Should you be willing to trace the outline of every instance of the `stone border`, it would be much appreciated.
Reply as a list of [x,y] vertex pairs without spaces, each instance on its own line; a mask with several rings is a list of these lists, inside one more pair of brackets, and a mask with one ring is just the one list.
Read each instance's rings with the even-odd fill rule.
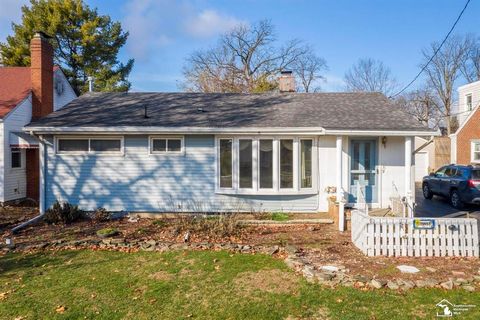
[[318,270],[308,261],[304,257],[303,251],[291,245],[287,245],[285,249],[288,255],[285,259],[285,264],[296,272],[303,275],[306,280],[311,283],[317,283],[328,286],[332,288],[340,286],[370,289],[376,289],[407,290],[415,288],[439,288],[449,290],[456,288],[461,288],[469,292],[478,291],[480,284],[480,269],[478,274],[469,279],[461,278],[451,278],[447,281],[442,282],[436,279],[431,278],[423,280],[417,280],[415,281],[398,278],[394,280],[385,280],[377,278],[373,278],[362,275],[350,275],[349,270],[342,266],[324,266],[323,270]]
[[13,248],[3,246],[1,250],[3,253],[12,252],[33,252],[47,250],[72,250],[93,249],[128,252],[149,251],[154,251],[161,252],[177,250],[224,250],[232,252],[253,254],[258,253],[272,255],[284,252],[284,248],[277,246],[253,246],[244,244],[214,243],[209,243],[205,242],[199,243],[195,243],[187,242],[183,243],[158,241],[153,239],[145,240],[127,240],[123,238],[117,238],[95,239],[87,238],[89,239],[83,239],[71,241],[59,240],[32,245],[17,245]]

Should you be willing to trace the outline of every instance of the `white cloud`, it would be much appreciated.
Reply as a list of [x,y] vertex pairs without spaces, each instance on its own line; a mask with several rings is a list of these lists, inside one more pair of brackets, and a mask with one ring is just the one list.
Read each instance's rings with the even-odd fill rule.
[[226,15],[219,13],[214,10],[208,9],[204,10],[188,20],[185,26],[186,30],[190,35],[201,38],[209,37],[217,35],[231,29],[242,22],[234,17]]
[[241,21],[233,17],[211,9],[203,10],[195,7],[191,1],[147,0],[129,0],[124,7],[125,16],[122,23],[125,30],[129,31],[130,35],[127,44],[127,50],[133,57],[139,60],[148,60],[154,51],[173,43],[179,39],[186,40],[199,38],[203,39],[217,35],[222,32],[226,31]]

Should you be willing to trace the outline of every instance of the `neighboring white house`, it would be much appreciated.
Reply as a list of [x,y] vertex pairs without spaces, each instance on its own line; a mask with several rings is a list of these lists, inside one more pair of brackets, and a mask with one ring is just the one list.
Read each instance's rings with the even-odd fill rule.
[[455,133],[450,135],[451,143],[451,161],[455,163],[467,164],[479,161],[472,156],[475,154],[474,150],[480,150],[480,130],[478,117],[474,114],[480,106],[480,81],[476,81],[459,87],[458,92],[457,118],[459,123],[459,128]]
[[456,112],[459,125],[460,126],[463,124],[470,114],[480,103],[480,81],[476,81],[462,86],[459,86],[457,90],[458,92],[458,103],[456,106]]
[[[34,91],[33,86],[43,82],[45,78],[45,73],[41,67],[39,59],[45,59],[46,52],[39,48],[33,48],[32,57],[32,67],[0,67],[0,202],[4,202],[27,197],[35,199],[38,195],[38,184],[34,177],[38,175],[38,143],[35,138],[23,131],[24,126],[32,121],[32,102]],[[52,84],[48,86],[37,86],[37,100],[41,103],[51,103],[41,97],[45,93],[39,93],[42,89],[51,91],[49,101],[53,100],[53,104],[50,108],[55,111],[60,109],[69,102],[76,98],[76,95],[61,69],[53,64],[53,57],[50,52],[50,72],[46,72]],[[27,170],[30,174],[29,184],[27,188]],[[33,161],[29,162],[27,158],[30,154]],[[37,59],[33,58],[36,53]]]

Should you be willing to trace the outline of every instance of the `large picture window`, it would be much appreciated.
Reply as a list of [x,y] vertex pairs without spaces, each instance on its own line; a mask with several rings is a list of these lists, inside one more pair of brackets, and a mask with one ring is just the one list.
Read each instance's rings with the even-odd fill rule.
[[252,175],[253,171],[252,144],[252,140],[241,139],[239,142],[239,188],[253,188],[253,179]]
[[232,159],[233,148],[232,150],[233,143],[232,139],[220,139],[219,147],[220,163],[219,167],[220,171],[220,188],[232,188],[233,182],[232,167],[232,163],[233,157]]
[[305,138],[247,137],[230,138],[222,137],[217,140],[217,184],[218,192],[235,193],[250,193],[254,192],[259,194],[294,193],[303,191],[307,193],[314,192],[316,185],[314,178],[316,174],[315,166],[316,160],[314,149],[314,140]]

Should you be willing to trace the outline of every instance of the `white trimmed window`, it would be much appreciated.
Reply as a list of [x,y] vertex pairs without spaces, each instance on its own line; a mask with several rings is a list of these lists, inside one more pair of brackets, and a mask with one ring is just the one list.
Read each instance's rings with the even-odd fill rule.
[[179,154],[183,153],[184,149],[184,138],[179,136],[173,137],[161,136],[156,137],[150,137],[149,145],[150,154]]
[[467,94],[465,97],[466,101],[467,111],[471,111],[473,108],[472,98],[472,94]]
[[480,140],[476,140],[471,142],[471,162],[476,163],[480,163]]
[[314,173],[316,157],[314,150],[315,142],[314,138],[280,137],[265,137],[217,137],[216,141],[217,159],[217,192],[223,193],[256,194],[297,193],[312,191],[316,186]]
[[59,154],[76,154],[91,153],[114,154],[123,154],[123,137],[95,137],[89,138],[85,137],[56,137],[56,152]]

